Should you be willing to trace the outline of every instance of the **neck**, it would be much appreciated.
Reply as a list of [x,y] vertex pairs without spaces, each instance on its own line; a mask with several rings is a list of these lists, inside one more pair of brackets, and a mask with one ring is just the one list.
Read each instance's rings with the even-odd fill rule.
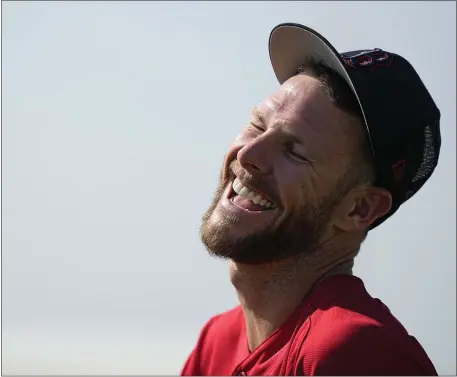
[[[260,265],[243,265],[232,261],[230,267],[231,280],[237,292],[238,297],[245,316],[249,348],[252,351],[277,329],[282,326],[299,305],[307,294],[317,284],[326,277],[337,274],[352,274],[354,252],[336,252],[332,250],[317,250],[310,256],[305,254],[286,260]],[[336,254],[342,257],[329,257]]]

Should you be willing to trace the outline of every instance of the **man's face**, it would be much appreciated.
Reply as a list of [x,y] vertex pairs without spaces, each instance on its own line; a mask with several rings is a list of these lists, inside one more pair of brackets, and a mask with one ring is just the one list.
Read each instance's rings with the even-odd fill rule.
[[305,252],[310,253],[318,246],[331,223],[333,211],[341,198],[340,184],[347,170],[349,158],[355,151],[357,133],[352,117],[335,107],[322,88],[318,80],[308,76],[300,75],[290,79],[281,86],[277,93],[261,103],[251,114],[249,123],[239,135],[226,155],[221,174],[221,181],[212,204],[204,216],[201,231],[202,240],[211,254],[241,263],[258,264],[275,261],[295,256]]

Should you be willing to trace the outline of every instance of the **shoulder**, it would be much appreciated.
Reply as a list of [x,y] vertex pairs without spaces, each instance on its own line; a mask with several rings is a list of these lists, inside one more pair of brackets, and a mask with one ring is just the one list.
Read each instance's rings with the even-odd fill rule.
[[218,342],[222,340],[229,341],[234,337],[238,338],[239,334],[244,327],[244,318],[242,310],[240,306],[236,306],[235,308],[215,316],[208,320],[201,330],[200,339],[210,341],[213,336],[217,336]]
[[245,326],[243,313],[241,307],[239,306],[225,312],[214,316],[207,321],[201,330],[197,343],[197,348],[204,352],[215,344],[222,345],[222,344],[231,345],[235,345],[239,340],[241,333],[244,333]]
[[[213,317],[207,321],[200,332],[197,343],[187,360],[182,370],[181,375],[193,375],[224,374],[224,370],[219,371],[220,368],[231,368],[229,357],[230,352],[236,352],[242,342],[242,337],[245,331],[244,319],[241,307],[238,306],[233,309]],[[225,364],[220,361],[227,359]]]
[[317,308],[308,319],[308,330],[299,350],[298,363],[304,374],[312,375],[437,375],[433,365],[420,345],[403,327],[380,301],[372,298],[367,294],[354,300],[353,296],[330,305]]

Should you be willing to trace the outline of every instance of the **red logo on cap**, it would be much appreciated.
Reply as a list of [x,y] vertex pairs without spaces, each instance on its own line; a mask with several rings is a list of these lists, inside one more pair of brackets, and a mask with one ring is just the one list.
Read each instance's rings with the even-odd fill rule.
[[395,178],[398,182],[404,176],[406,165],[406,161],[407,160],[403,159],[392,165],[392,169],[395,176]]
[[376,49],[361,52],[353,56],[350,56],[343,54],[341,56],[345,63],[355,68],[362,69],[374,69],[381,66],[389,67],[393,59],[392,55],[378,48],[374,48]]

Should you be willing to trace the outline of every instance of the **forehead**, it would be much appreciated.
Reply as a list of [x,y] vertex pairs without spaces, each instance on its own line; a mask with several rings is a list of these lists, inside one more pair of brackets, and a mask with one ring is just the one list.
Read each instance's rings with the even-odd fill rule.
[[355,125],[354,118],[337,107],[333,103],[320,82],[315,78],[304,75],[300,75],[291,78],[281,85],[277,92],[262,102],[257,109],[268,127],[285,127],[305,143],[310,143],[319,149],[327,147],[339,151],[332,146],[336,143],[343,148],[342,153],[353,146],[358,139],[360,131]]

